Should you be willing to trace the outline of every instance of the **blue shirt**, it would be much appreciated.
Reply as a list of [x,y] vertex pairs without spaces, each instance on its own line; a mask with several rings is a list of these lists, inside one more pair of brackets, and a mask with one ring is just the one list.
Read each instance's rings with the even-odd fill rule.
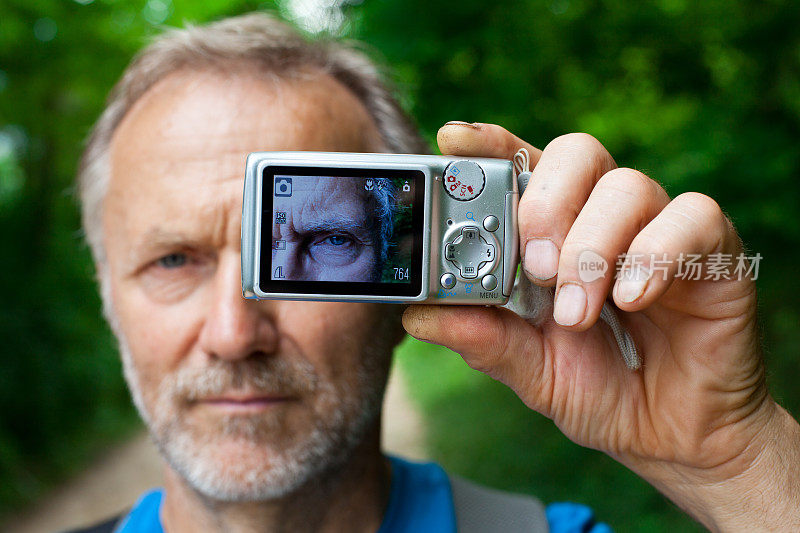
[[[414,463],[391,456],[392,480],[388,505],[378,533],[436,533],[456,531],[456,520],[449,478],[443,469],[435,463]],[[610,533],[611,529],[607,525],[595,522],[593,513],[587,506],[571,503],[555,503],[546,507],[546,515],[552,533]],[[160,509],[163,497],[163,489],[156,489],[143,495],[122,522],[117,533],[164,533],[160,520]]]

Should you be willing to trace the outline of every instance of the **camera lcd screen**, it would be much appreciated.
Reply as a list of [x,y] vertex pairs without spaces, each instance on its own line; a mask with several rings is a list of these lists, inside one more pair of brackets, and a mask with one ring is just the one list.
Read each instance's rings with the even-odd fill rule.
[[417,296],[421,291],[424,188],[424,174],[417,170],[383,169],[357,169],[309,167],[270,166],[264,169],[262,185],[261,270],[260,287],[264,293],[277,293],[400,296]]

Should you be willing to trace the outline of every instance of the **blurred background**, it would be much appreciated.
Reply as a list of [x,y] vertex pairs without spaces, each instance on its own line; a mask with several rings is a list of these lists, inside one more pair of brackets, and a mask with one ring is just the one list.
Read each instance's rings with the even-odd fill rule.
[[[762,254],[759,276],[761,322],[772,394],[796,416],[800,413],[798,350],[800,343],[800,221],[800,3],[787,1],[591,0],[438,1],[432,0],[291,0],[268,2],[225,0],[0,0],[0,403],[0,522],[28,508],[104,454],[142,432],[125,389],[113,339],[102,321],[89,253],[82,240],[72,182],[83,139],[101,110],[106,95],[135,51],[162,27],[210,20],[257,9],[276,11],[312,35],[331,35],[365,41],[367,52],[388,69],[403,103],[432,142],[438,127],[449,119],[499,123],[541,148],[554,137],[570,131],[587,131],[605,144],[619,164],[639,169],[661,182],[672,196],[691,189],[712,195],[735,222],[750,252]],[[425,424],[425,453],[452,471],[493,487],[536,494],[546,502],[567,500],[586,503],[619,531],[692,531],[700,528],[643,482],[604,455],[570,444],[549,421],[527,409],[508,389],[467,368],[456,354],[409,340],[399,349],[396,362],[406,377],[408,396]]]

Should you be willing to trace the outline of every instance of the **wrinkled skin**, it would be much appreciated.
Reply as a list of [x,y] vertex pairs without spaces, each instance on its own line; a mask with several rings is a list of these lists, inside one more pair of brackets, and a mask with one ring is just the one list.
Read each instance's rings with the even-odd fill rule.
[[[273,243],[272,264],[282,266],[282,276],[288,280],[372,282],[380,280],[379,263],[380,238],[377,233],[374,209],[361,179],[320,177],[294,177],[291,197],[274,197],[273,211],[285,213],[287,222],[281,225],[273,221],[272,232]],[[273,244],[283,240],[280,250]]]
[[[679,254],[740,254],[743,244],[715,200],[698,193],[685,193],[673,199],[653,180],[636,170],[620,168],[599,141],[585,134],[570,134],[555,139],[541,151],[496,125],[457,123],[446,124],[437,135],[442,154],[510,158],[524,146],[532,156],[533,175],[518,208],[524,274],[536,285],[556,287],[554,314],[536,328],[504,308],[413,306],[404,314],[404,326],[412,336],[455,349],[471,366],[510,386],[529,407],[551,418],[571,441],[606,452],[635,471],[711,529],[800,529],[800,481],[795,470],[783,466],[800,461],[799,426],[767,393],[763,360],[757,336],[755,283],[750,277],[702,281],[675,278]],[[608,295],[621,310],[620,316],[633,338],[644,361],[639,372],[627,369],[609,328],[597,320]],[[648,263],[623,271],[622,280],[614,280],[616,258],[624,252],[644,259],[653,254],[673,260],[666,277]],[[603,276],[587,283],[580,278],[579,256],[588,249],[612,265]],[[749,495],[767,493],[771,502],[768,507]]]
[[104,211],[103,224],[108,263],[99,266],[110,287],[113,322],[123,344],[129,381],[138,405],[168,461],[162,518],[169,531],[247,531],[253,523],[272,530],[340,530],[344,527],[365,531],[376,530],[387,494],[388,470],[379,449],[380,403],[392,348],[402,337],[397,307],[365,304],[244,300],[241,293],[240,240],[244,162],[249,151],[271,150],[373,151],[379,149],[377,131],[362,106],[349,91],[327,76],[310,73],[300,79],[276,82],[239,73],[177,72],[160,81],[138,101],[116,130],[111,147],[112,177]]

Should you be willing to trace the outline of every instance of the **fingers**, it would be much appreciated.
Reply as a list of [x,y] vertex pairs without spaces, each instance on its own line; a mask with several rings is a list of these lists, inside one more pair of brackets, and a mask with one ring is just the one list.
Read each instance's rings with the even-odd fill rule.
[[[631,242],[643,227],[655,217],[669,202],[669,196],[656,182],[636,170],[624,168],[609,171],[601,177],[569,230],[563,244],[559,261],[554,316],[558,324],[580,330],[587,328],[596,322],[612,285],[617,258],[627,250]],[[588,267],[593,261],[598,267],[605,265],[605,269]]]
[[[586,134],[568,134],[555,139],[541,152],[499,126],[451,122],[439,129],[438,140],[442,153],[457,155],[512,158],[520,147],[528,148],[534,164],[531,180],[519,204],[519,226],[523,269],[530,281],[543,286],[557,285],[553,319],[562,326],[579,331],[590,328],[597,319],[612,285],[614,301],[624,311],[642,310],[663,296],[674,280],[681,254],[699,254],[704,257],[716,253],[734,254],[741,251],[741,244],[731,224],[713,200],[697,193],[687,193],[670,202],[668,195],[657,183],[640,172],[630,169],[617,169],[614,160],[600,142]],[[635,275],[625,272],[614,282],[618,257],[625,256],[661,257],[669,265],[658,279],[652,275],[655,264],[637,265]],[[592,261],[605,266],[602,272],[581,271]]]
[[472,123],[453,121],[445,124],[437,133],[437,140],[441,154],[470,157],[485,157],[511,159],[520,148],[526,148],[530,155],[532,168],[539,159],[541,151],[499,126],[494,124]]
[[528,278],[536,284],[546,286],[555,284],[555,275],[559,272],[559,255],[567,235],[598,180],[607,172],[616,166],[613,159],[604,147],[590,135],[577,133],[560,136],[548,144],[534,169],[528,186],[521,199],[519,207],[519,224],[522,264]]
[[512,388],[531,408],[545,414],[549,412],[551,399],[547,396],[553,387],[545,385],[552,382],[552,373],[546,370],[544,345],[540,331],[512,312],[497,307],[411,305],[403,315],[403,325],[408,333],[418,339],[448,347],[461,355],[470,367],[482,372]]
[[[732,224],[715,201],[706,195],[692,192],[679,195],[673,200],[638,233],[627,250],[627,261],[614,285],[613,299],[622,310],[633,311],[644,309],[660,298],[676,280],[681,261],[691,255],[695,256],[698,277],[707,275],[703,262],[712,254],[724,254],[734,258],[743,251],[741,242]],[[722,284],[716,284],[714,291],[718,297],[724,297]],[[684,264],[685,273],[692,277],[694,273]]]

